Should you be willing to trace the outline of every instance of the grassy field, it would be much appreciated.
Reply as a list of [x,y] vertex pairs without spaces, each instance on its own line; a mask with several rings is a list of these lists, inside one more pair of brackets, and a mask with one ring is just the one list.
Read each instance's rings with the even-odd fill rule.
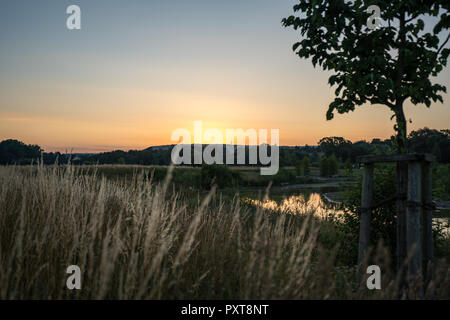
[[[390,271],[389,256],[381,246],[376,249],[376,258],[383,271],[382,290],[369,291],[364,287],[355,291],[355,265],[341,266],[335,258],[340,238],[332,223],[315,218],[312,209],[300,215],[276,213],[245,205],[236,197],[223,198],[213,189],[207,194],[193,191],[182,192],[169,183],[171,170],[165,180],[157,182],[142,174],[133,174],[124,179],[110,179],[98,173],[98,168],[88,168],[89,174],[70,167],[0,167],[0,299],[266,299],[343,299],[398,298],[396,275]],[[425,289],[425,298],[449,298],[450,278],[448,263],[436,264],[436,277]],[[82,290],[68,290],[66,268],[70,265],[78,265],[82,273]],[[120,172],[121,167],[108,167],[113,171]],[[416,298],[412,291],[405,294],[410,298]]]

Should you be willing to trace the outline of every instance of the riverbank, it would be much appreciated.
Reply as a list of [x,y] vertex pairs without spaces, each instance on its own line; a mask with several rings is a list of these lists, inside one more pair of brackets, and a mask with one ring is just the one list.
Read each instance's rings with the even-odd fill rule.
[[[340,197],[341,193],[339,192],[328,192],[323,194],[324,199],[330,203],[337,204],[341,204],[346,200],[341,198]],[[450,211],[450,201],[446,200],[441,200],[435,199],[437,200],[432,200],[436,207],[436,210]]]

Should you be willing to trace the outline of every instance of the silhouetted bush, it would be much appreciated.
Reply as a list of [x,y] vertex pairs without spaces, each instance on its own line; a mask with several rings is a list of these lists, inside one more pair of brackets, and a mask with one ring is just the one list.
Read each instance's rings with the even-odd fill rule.
[[201,184],[203,188],[208,189],[215,184],[220,188],[236,186],[239,184],[240,180],[239,172],[230,170],[227,165],[220,165],[214,164],[212,165],[203,165],[201,169]]
[[35,164],[40,158],[42,150],[38,145],[27,145],[22,142],[15,140],[7,140],[0,142],[0,164],[4,165],[9,164],[31,164],[34,160]]

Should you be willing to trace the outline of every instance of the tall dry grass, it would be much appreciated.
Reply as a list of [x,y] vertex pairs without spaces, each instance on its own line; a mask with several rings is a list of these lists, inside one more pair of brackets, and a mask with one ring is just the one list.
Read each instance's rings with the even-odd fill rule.
[[[364,289],[354,292],[354,268],[334,268],[333,250],[324,250],[317,241],[320,224],[311,214],[296,216],[270,213],[241,206],[239,200],[223,201],[212,191],[205,197],[184,196],[169,186],[170,175],[165,183],[157,184],[137,173],[130,181],[117,181],[107,180],[95,174],[83,174],[75,171],[73,166],[36,167],[0,167],[0,299],[253,299],[322,299],[345,298],[397,298],[395,276],[383,276],[383,289],[372,293]],[[448,291],[449,277],[447,269],[432,282],[425,295],[430,297],[444,297]],[[82,273],[82,290],[68,290],[66,268],[70,265],[78,265]],[[389,264],[380,257],[380,264]]]

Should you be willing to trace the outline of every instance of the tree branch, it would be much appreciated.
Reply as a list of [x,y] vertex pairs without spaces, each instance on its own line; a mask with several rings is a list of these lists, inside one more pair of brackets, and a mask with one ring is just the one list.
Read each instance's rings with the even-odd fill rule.
[[401,105],[402,101],[401,100],[402,98],[400,94],[400,88],[402,84],[402,80],[404,71],[404,48],[406,40],[405,21],[405,13],[403,13],[400,18],[399,25],[399,30],[397,38],[398,46],[398,54],[396,72],[394,83],[395,83],[394,92],[395,97],[396,105]]
[[441,51],[447,43],[448,42],[450,38],[450,33],[447,37],[447,38],[438,50],[436,54],[437,58],[438,57]]
[[415,15],[410,18],[411,19],[405,20],[405,24],[412,21],[413,20],[417,18],[422,14],[420,13],[419,13]]
[[372,104],[383,104],[387,106],[391,109],[393,110],[395,107],[395,105],[386,100],[382,100],[377,98],[367,98],[368,101]]

